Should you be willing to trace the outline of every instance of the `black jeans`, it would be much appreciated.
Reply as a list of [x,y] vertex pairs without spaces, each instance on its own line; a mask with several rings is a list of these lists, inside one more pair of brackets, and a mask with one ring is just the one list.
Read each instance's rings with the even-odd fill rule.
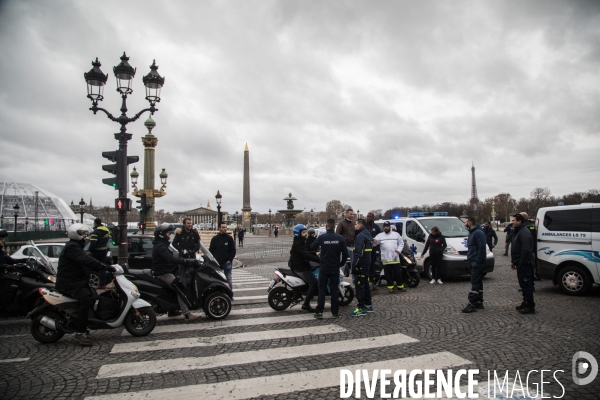
[[468,301],[474,305],[478,302],[483,302],[483,274],[484,264],[479,264],[475,262],[470,262],[471,289],[468,296]]
[[354,275],[355,279],[355,286],[357,301],[357,307],[363,309],[368,305],[369,307],[372,303],[368,278],[364,272],[360,273]]
[[519,284],[522,290],[523,300],[531,305],[535,305],[533,296],[534,284],[533,276],[534,274],[534,268],[532,264],[528,264],[522,267],[518,266],[516,270]]
[[321,271],[319,276],[318,285],[319,290],[318,295],[318,301],[316,311],[318,313],[322,313],[324,309],[325,301],[325,297],[327,293],[327,287],[328,283],[331,293],[331,311],[333,315],[338,315],[339,310],[338,299],[339,271],[337,269],[333,272],[325,272]]
[[74,298],[80,302],[78,313],[76,328],[77,333],[87,333],[87,326],[89,315],[89,311],[94,302],[94,297],[90,288],[88,287],[84,287],[79,289],[78,289],[73,292],[69,293]]
[[430,261],[432,269],[432,278],[436,280],[440,278],[440,270],[442,265],[443,253],[439,253],[441,254],[430,254]]
[[388,289],[393,289],[394,285],[394,280],[398,286],[402,286],[403,284],[402,268],[400,263],[385,264],[383,265],[385,277]]
[[309,306],[311,300],[318,291],[319,290],[318,286],[318,282],[314,275],[309,271],[302,271],[298,272],[294,271],[307,285],[309,285],[305,299],[304,304],[305,306]]

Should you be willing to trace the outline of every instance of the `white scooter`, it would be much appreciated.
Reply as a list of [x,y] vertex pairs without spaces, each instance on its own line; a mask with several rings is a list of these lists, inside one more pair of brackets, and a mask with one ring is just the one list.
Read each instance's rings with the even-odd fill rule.
[[[300,276],[296,275],[291,269],[277,268],[274,272],[274,276],[268,288],[268,300],[270,307],[277,311],[282,311],[288,308],[296,305],[303,301],[303,296],[307,295],[308,286]],[[338,287],[338,305],[345,306],[351,303],[354,297],[354,290],[351,284],[344,281],[343,266],[340,270],[340,277]],[[319,267],[311,271],[318,281]],[[275,287],[279,282],[283,285]],[[331,294],[328,286],[328,296]]]
[[[95,312],[90,311],[88,322],[88,328],[93,330],[102,329],[114,329],[119,327],[123,324],[128,332],[134,336],[144,336],[149,334],[154,328],[156,324],[156,315],[149,303],[141,299],[137,287],[123,275],[123,268],[118,265],[113,265],[115,278],[114,283],[114,290],[103,291],[101,297],[105,297],[104,301],[100,300]],[[64,295],[53,289],[45,288],[38,288],[41,297],[35,307],[27,316],[32,318],[31,333],[36,340],[42,343],[52,343],[58,341],[67,333],[75,333],[77,322],[77,314],[79,307],[79,301]],[[114,307],[109,314],[99,308],[103,304],[110,304]],[[98,318],[99,314],[104,314],[104,319]]]

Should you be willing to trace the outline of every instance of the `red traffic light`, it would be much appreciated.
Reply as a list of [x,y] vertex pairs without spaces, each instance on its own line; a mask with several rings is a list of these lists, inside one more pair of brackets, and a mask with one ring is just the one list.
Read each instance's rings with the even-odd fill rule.
[[115,200],[115,209],[121,211],[119,210],[131,211],[131,203],[130,199],[126,198],[118,198],[116,199]]

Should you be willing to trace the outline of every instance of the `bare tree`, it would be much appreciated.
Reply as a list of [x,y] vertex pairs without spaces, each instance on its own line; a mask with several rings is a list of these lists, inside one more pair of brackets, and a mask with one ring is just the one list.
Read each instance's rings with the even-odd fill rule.
[[325,211],[327,215],[327,218],[332,218],[337,220],[341,218],[342,215],[345,210],[344,205],[338,200],[332,200],[328,202],[327,202],[325,207]]
[[553,203],[551,197],[551,193],[549,188],[542,188],[538,187],[533,189],[530,194],[530,209],[532,212],[530,216],[531,217],[535,216],[538,209],[542,207],[551,205]]
[[500,193],[494,197],[494,205],[498,218],[504,222],[509,221],[510,217],[515,209],[516,204],[516,200],[512,197],[510,193]]

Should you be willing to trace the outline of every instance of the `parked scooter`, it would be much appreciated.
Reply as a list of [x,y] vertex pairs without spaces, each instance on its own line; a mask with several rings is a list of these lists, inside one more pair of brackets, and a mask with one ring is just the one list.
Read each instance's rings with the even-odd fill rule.
[[[403,280],[407,286],[413,288],[418,286],[420,282],[420,276],[418,271],[416,268],[416,261],[411,251],[402,251],[399,256]],[[378,256],[374,264],[374,275],[373,282],[377,287],[382,285],[381,281],[385,280],[385,276],[382,262],[380,256]]]
[[214,320],[226,319],[231,310],[231,301],[233,294],[226,277],[216,260],[204,245],[199,243],[204,256],[196,259],[193,268],[189,268],[185,285],[178,277],[171,286],[154,277],[151,269],[129,269],[126,276],[136,284],[139,289],[142,298],[151,303],[156,313],[161,314],[180,309],[177,297],[178,293],[190,311],[202,308],[206,316]]
[[[291,308],[303,301],[307,293],[308,286],[301,277],[297,275],[290,269],[280,268],[276,268],[274,272],[274,276],[268,288],[268,303],[275,311],[282,311],[288,308]],[[351,303],[354,297],[354,290],[350,283],[344,281],[344,267],[340,268],[340,276],[338,288],[338,301],[340,306],[345,306]],[[319,272],[319,267],[311,271],[318,280]],[[330,288],[328,287],[327,295],[330,296]],[[280,286],[275,286],[280,283]]]
[[[114,329],[124,325],[127,331],[134,336],[144,336],[149,334],[154,328],[156,324],[156,316],[150,304],[141,299],[137,287],[123,275],[123,267],[114,264],[114,293],[117,307],[113,316],[105,320],[98,318],[99,309],[94,312],[90,311],[88,322],[88,328],[93,330],[104,329]],[[42,297],[31,312],[26,316],[32,318],[31,333],[36,340],[42,343],[52,343],[58,341],[67,333],[75,333],[77,322],[77,314],[79,307],[79,301],[62,294],[51,288],[39,288],[39,292]]]
[[40,287],[53,288],[57,278],[46,271],[53,269],[51,264],[37,248],[33,247],[29,250],[34,254],[26,262],[12,265],[4,265],[3,271],[0,271],[0,316],[6,317],[13,316],[23,316],[34,307],[35,303],[40,297],[38,290]]

